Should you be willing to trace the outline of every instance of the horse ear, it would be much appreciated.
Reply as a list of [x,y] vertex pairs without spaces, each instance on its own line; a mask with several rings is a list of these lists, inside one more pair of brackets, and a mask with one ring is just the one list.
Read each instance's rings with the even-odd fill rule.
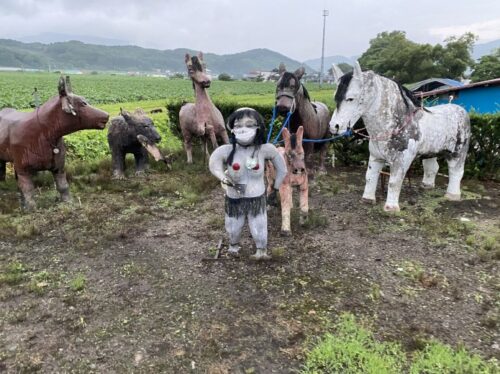
[[282,132],[283,140],[284,138],[285,149],[287,150],[291,148],[291,145],[290,134],[289,130],[285,127]]
[[66,86],[66,92],[70,94],[71,92],[72,94],[72,88],[70,80],[70,77],[68,76],[66,76],[65,84]]
[[305,68],[303,66],[299,68],[294,72],[294,74],[299,80],[301,79],[305,72]]
[[190,54],[188,53],[186,53],[185,56],[185,63],[188,64],[190,62],[191,58]]
[[66,88],[66,84],[63,76],[61,76],[58,83],[58,90],[60,97],[67,96]]
[[353,77],[358,79],[362,81],[362,71],[360,66],[358,62],[359,61],[355,61],[354,65],[353,66]]
[[338,84],[341,78],[344,74],[340,68],[335,64],[332,64],[332,72],[335,82]]
[[296,139],[297,145],[303,146],[302,145],[303,135],[304,131],[303,126],[299,126],[299,127],[296,133]]
[[278,69],[278,73],[281,75],[286,71],[286,67],[284,63],[282,62],[281,62]]
[[198,58],[203,61],[203,53],[200,51],[198,54]]

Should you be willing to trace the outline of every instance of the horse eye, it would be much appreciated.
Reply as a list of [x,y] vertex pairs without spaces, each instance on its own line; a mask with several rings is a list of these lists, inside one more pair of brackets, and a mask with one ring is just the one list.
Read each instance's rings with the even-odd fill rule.
[[351,98],[347,98],[346,100],[347,102],[351,102],[355,99]]

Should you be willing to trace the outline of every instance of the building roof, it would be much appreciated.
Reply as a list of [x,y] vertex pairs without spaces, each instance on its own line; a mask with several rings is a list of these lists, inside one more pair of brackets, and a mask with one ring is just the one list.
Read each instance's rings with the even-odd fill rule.
[[429,91],[440,88],[457,87],[465,86],[460,82],[452,79],[444,78],[430,78],[413,84],[408,87],[412,92],[418,92],[422,91],[424,92]]
[[452,87],[442,88],[426,92],[418,92],[414,94],[419,97],[423,98],[425,97],[437,95],[441,95],[458,91],[471,88],[478,87],[482,87],[495,86],[500,85],[500,78],[495,78],[495,79],[484,81],[478,82],[457,87]]

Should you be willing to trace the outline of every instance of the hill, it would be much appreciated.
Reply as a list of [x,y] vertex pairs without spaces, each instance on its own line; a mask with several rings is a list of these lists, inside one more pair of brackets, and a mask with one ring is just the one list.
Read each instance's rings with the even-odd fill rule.
[[[332,56],[325,56],[324,61],[324,70],[326,71],[330,68],[333,63],[337,64],[342,63],[346,63],[352,65],[358,56],[349,57],[338,55]],[[304,65],[305,64],[318,71],[320,70],[321,65],[321,61],[320,57],[315,59],[312,59],[304,61]]]
[[[185,53],[195,54],[197,51],[186,49],[163,50],[149,49],[136,46],[109,46],[93,44],[88,44],[78,41],[59,42],[46,44],[37,42],[33,43],[27,43],[6,39],[0,39],[0,66],[49,70],[65,70],[72,69],[92,71],[118,71],[163,72],[167,70],[174,72],[185,72],[184,57]],[[268,71],[279,66],[280,62],[284,62],[289,70],[295,69],[303,64],[279,53],[266,49],[255,49],[235,54],[220,55],[209,53],[203,54],[208,67],[215,75],[222,72],[237,76],[241,76],[254,70]],[[306,66],[306,70],[311,71],[312,69]]]

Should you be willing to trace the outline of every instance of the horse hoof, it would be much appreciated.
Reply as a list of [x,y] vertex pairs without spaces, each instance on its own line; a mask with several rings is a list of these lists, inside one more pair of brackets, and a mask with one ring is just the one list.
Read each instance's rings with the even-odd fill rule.
[[370,199],[363,197],[361,200],[363,203],[370,204],[374,205],[376,203],[376,199]]
[[448,193],[448,191],[445,195],[445,198],[451,201],[459,201],[461,200],[461,196],[460,194],[456,194]]
[[290,237],[292,235],[290,230],[281,230],[281,236],[288,237]]
[[395,205],[385,204],[384,209],[385,212],[399,212],[400,210],[399,205]]
[[146,176],[146,175],[145,171],[136,171],[135,174],[135,176],[141,178]]
[[114,180],[124,180],[126,179],[125,176],[126,175],[113,175],[112,178]]
[[433,184],[428,184],[422,183],[421,185],[423,189],[431,189],[435,188],[435,185]]

